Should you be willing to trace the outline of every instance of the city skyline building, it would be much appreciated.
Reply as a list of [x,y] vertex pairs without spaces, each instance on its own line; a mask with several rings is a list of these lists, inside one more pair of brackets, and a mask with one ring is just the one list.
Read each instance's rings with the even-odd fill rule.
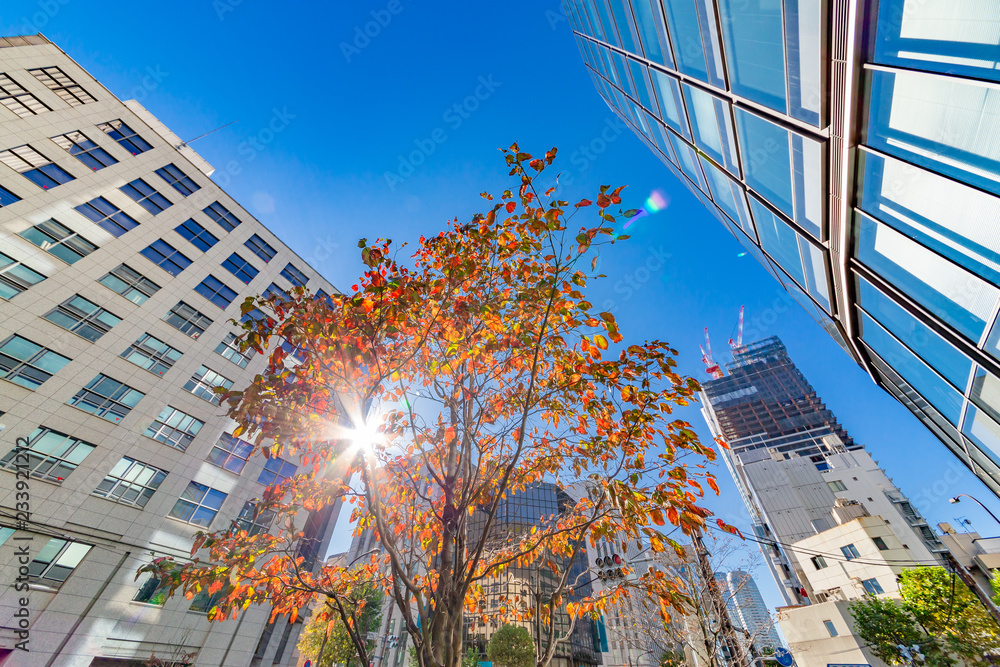
[[[237,438],[213,388],[246,385],[266,367],[267,356],[238,349],[230,319],[241,319],[240,304],[247,296],[302,287],[330,295],[334,288],[211,180],[212,167],[136,101],[122,102],[44,36],[36,35],[0,39],[0,432],[0,578],[9,583],[0,593],[0,661],[9,666],[113,667],[156,656],[171,661],[187,655],[196,666],[287,665],[301,623],[268,622],[269,607],[253,606],[229,623],[208,623],[206,616],[214,601],[205,591],[189,601],[179,594],[166,600],[156,579],[135,572],[154,557],[169,556],[187,562],[196,531],[231,527],[266,532],[272,517],[256,512],[254,501],[271,484],[295,473],[297,461],[250,456],[252,445]],[[299,554],[309,563],[323,560],[340,509],[338,504],[309,517]],[[16,649],[27,638],[30,653]]]
[[755,580],[749,572],[738,569],[719,574],[728,590],[727,604],[732,622],[753,644],[758,654],[765,648],[774,649],[780,647],[782,643],[775,628],[775,623],[761,595]]
[[784,2],[707,0],[567,0],[563,2],[588,71],[603,99],[668,168],[876,382],[906,406],[996,494],[1000,492],[1000,241],[991,229],[1000,216],[1000,64],[1000,4],[932,2],[914,4],[900,0],[788,0]]

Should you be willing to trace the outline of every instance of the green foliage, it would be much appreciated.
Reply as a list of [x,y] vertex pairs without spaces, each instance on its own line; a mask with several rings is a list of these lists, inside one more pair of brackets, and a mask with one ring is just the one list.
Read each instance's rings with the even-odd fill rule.
[[[326,617],[321,607],[310,619],[304,628],[298,644],[299,651],[304,656],[312,660],[315,667],[331,667],[335,664],[341,664],[350,667],[358,665],[357,651],[344,625],[336,612],[330,611],[330,616]],[[373,587],[369,586],[360,591],[360,597],[365,600],[365,605],[357,621],[362,633],[374,632],[379,629],[382,617],[382,593]],[[366,646],[370,656],[376,647],[375,641],[367,641]],[[327,637],[327,629],[331,620],[335,622]]]
[[532,667],[535,663],[536,658],[534,645],[531,635],[527,629],[521,626],[503,625],[492,635],[487,650],[488,658],[498,667]]
[[679,651],[666,650],[661,654],[659,662],[659,667],[686,667],[686,659],[683,653]]
[[926,638],[917,626],[916,622],[911,615],[891,599],[870,596],[851,605],[850,610],[854,620],[857,633],[871,649],[874,654],[889,665],[899,665],[906,664],[897,647],[901,644],[910,646],[922,643]]
[[476,667],[480,661],[480,655],[476,649],[470,646],[463,657],[462,662],[462,667]]

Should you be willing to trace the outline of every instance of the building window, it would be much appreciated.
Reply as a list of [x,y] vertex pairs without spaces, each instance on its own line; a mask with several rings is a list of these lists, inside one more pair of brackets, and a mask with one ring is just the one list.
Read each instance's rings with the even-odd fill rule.
[[278,301],[287,301],[291,299],[288,293],[272,282],[262,295],[265,298],[275,297]]
[[55,308],[44,316],[49,321],[92,342],[96,341],[116,325],[121,322],[121,318],[80,296],[76,295]]
[[121,187],[120,190],[127,195],[154,216],[173,205],[172,202],[156,190],[142,179],[135,179],[135,180]]
[[27,70],[37,79],[71,106],[77,106],[97,101],[96,99],[67,75],[58,67],[54,66]]
[[176,232],[189,241],[196,247],[204,252],[215,245],[219,240],[193,219],[189,219],[174,229]]
[[59,588],[81,562],[90,550],[91,546],[75,542],[54,538],[49,540],[32,562],[28,565],[28,576],[29,582],[55,589]]
[[196,418],[167,405],[145,431],[144,435],[180,450],[185,451],[205,423]]
[[67,402],[67,403],[116,424],[135,407],[145,395],[131,387],[102,374],[98,374],[82,389]]
[[9,337],[0,344],[0,377],[32,390],[36,389],[66,365],[70,359],[22,337],[15,335]]
[[234,216],[231,212],[218,202],[213,203],[202,211],[207,215],[207,216],[216,222],[228,232],[241,224],[240,220]]
[[278,457],[272,457],[266,460],[264,468],[258,478],[257,482],[265,485],[269,485],[283,482],[288,478],[295,475],[297,468],[298,467]]
[[8,300],[45,279],[45,276],[4,254],[0,252],[0,297]]
[[223,433],[218,442],[211,451],[207,459],[212,464],[237,474],[241,473],[253,451],[253,445],[229,434]]
[[276,250],[255,233],[252,237],[245,242],[245,246],[266,263],[273,259],[276,254]]
[[845,558],[849,561],[860,557],[860,555],[854,544],[850,544],[840,548]]
[[172,163],[156,170],[156,173],[183,196],[185,197],[200,189],[200,186],[196,183]]
[[138,222],[102,197],[98,197],[86,203],[78,206],[74,209],[116,237],[120,237],[128,231],[138,226]]
[[123,457],[108,474],[92,494],[118,502],[143,508],[158,488],[167,475],[165,471],[128,457]]
[[241,351],[235,335],[229,332],[224,340],[216,347],[215,352],[242,368],[246,368],[255,351],[248,348],[247,351]]
[[212,275],[209,275],[193,289],[198,293],[220,308],[224,309],[231,304],[237,293]]
[[220,602],[231,590],[224,586],[223,589],[213,594],[209,594],[207,588],[204,588],[198,593],[193,596],[189,610],[200,613],[207,613],[213,608],[217,606]]
[[820,570],[826,568],[828,564],[823,556],[815,556],[810,559],[814,566],[816,570]]
[[48,189],[73,180],[73,176],[34,149],[27,145],[14,148],[0,152],[0,161],[20,173],[29,180],[44,189]]
[[172,246],[160,238],[139,252],[152,262],[174,276],[178,275],[193,262]]
[[232,387],[233,381],[226,378],[202,365],[185,385],[184,389],[204,400],[216,405],[220,404],[220,397],[213,389],[217,387],[227,390]]
[[838,632],[834,624],[831,620],[824,620],[823,622],[828,632],[830,637],[837,637],[839,633]]
[[181,352],[147,333],[145,333],[119,356],[154,374],[162,377],[169,368],[182,356]]
[[162,319],[192,338],[197,339],[207,328],[214,321],[182,301],[180,301]]
[[20,201],[21,198],[15,195],[4,187],[0,187],[0,208],[11,204],[15,202]]
[[324,300],[330,308],[334,308],[334,303],[330,295],[326,293],[324,289],[318,289],[315,295],[317,299],[318,298]]
[[136,304],[141,304],[158,291],[161,287],[138,272],[123,263],[97,281]]
[[831,491],[835,492],[839,492],[846,491],[847,489],[846,485],[840,480],[834,480],[826,482]]
[[49,219],[19,233],[20,236],[68,264],[72,264],[98,249],[97,245],[87,240],[75,232],[53,219]]
[[34,429],[28,438],[28,445],[26,449],[16,448],[7,454],[0,462],[0,466],[13,469],[24,460],[23,455],[18,456],[19,452],[26,452],[28,457],[27,468],[32,476],[44,480],[61,483],[96,447],[77,438],[42,427]]
[[877,548],[881,551],[885,551],[889,549],[887,545],[881,537],[876,536],[872,538]]
[[149,576],[133,597],[133,601],[146,604],[161,606],[166,602],[169,586],[169,582],[165,580],[161,580],[154,576]]
[[120,120],[115,120],[110,122],[98,125],[98,127],[112,138],[127,151],[134,156],[142,153],[153,147],[128,126]]
[[52,110],[17,83],[8,74],[0,73],[0,103],[5,107],[20,117],[24,118]]
[[244,505],[235,521],[236,530],[246,531],[252,536],[264,533],[267,533],[274,518],[275,512],[271,510],[260,510],[257,503],[253,501],[247,501]]
[[191,481],[174,506],[169,515],[173,517],[189,523],[207,528],[215,517],[227,496],[227,494],[197,482]]
[[289,262],[280,274],[291,283],[296,286],[304,287],[308,281],[308,277],[290,263]]
[[862,584],[869,595],[874,595],[883,594],[884,590],[875,578],[871,578],[862,580]]
[[258,275],[259,271],[248,262],[237,254],[233,252],[221,265],[228,270],[245,284],[249,284],[252,279]]
[[65,150],[94,171],[99,170],[119,162],[97,144],[90,140],[81,132],[75,131],[62,135],[52,137],[52,141]]

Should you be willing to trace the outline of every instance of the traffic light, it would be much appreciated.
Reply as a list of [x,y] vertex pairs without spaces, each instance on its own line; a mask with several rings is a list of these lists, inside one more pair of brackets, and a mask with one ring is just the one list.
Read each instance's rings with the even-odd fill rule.
[[617,554],[614,554],[609,556],[597,558],[595,562],[598,569],[597,576],[602,581],[616,580],[625,578],[623,567],[625,563],[621,556]]

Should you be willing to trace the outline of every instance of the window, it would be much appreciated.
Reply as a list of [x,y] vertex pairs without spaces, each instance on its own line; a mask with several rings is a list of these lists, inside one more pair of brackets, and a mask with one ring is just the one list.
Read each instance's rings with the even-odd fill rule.
[[214,246],[218,242],[218,238],[213,235],[193,219],[189,219],[175,229],[176,232],[186,239],[203,252]]
[[253,445],[229,434],[223,433],[218,442],[211,451],[207,459],[212,464],[237,474],[241,473],[253,451]]
[[0,252],[0,297],[9,300],[14,296],[26,290],[33,285],[45,280],[45,276],[4,254]]
[[156,190],[142,179],[135,179],[135,180],[121,187],[120,190],[135,201],[153,216],[172,206],[172,202]]
[[123,212],[103,197],[98,197],[74,209],[116,237],[120,237],[128,231],[138,226],[138,222]]
[[831,491],[835,492],[839,492],[846,491],[847,489],[846,485],[840,480],[834,480],[826,482]]
[[215,202],[202,211],[210,218],[216,222],[227,231],[231,231],[242,223],[232,213],[218,202]]
[[264,533],[268,531],[276,513],[271,510],[259,510],[256,502],[247,500],[234,522],[237,530],[246,531],[252,536]]
[[133,409],[144,396],[144,394],[103,374],[99,374],[69,400],[67,403],[116,424]]
[[317,299],[318,298],[324,300],[330,308],[334,308],[334,303],[330,295],[326,293],[324,289],[318,289],[315,295]]
[[38,387],[69,363],[70,359],[14,334],[0,344],[0,377],[32,390]]
[[837,637],[839,633],[838,632],[834,624],[831,620],[824,620],[823,622],[831,638],[832,637]]
[[116,120],[98,125],[99,128],[115,140],[116,142],[133,155],[137,155],[151,149],[153,147],[138,135],[128,126],[120,120]]
[[192,524],[208,528],[227,496],[227,494],[197,482],[191,481],[170,512],[170,516]]
[[19,452],[26,452],[28,457],[28,469],[33,477],[54,482],[61,483],[96,447],[77,438],[42,427],[38,427],[29,435],[27,450],[16,448],[8,453],[0,462],[0,466],[13,469],[24,460],[23,455],[18,456]]
[[156,170],[156,173],[183,196],[185,197],[200,189],[200,186],[196,183],[172,163]]
[[883,594],[884,590],[875,578],[871,578],[860,581],[869,595],[874,595]]
[[876,536],[872,538],[872,539],[877,548],[881,551],[884,551],[890,549],[881,537]]
[[826,568],[828,564],[823,556],[815,556],[810,559],[814,566],[816,570],[820,570]]
[[62,135],[52,137],[52,141],[65,150],[94,171],[99,170],[119,162],[102,148],[88,138],[81,132],[75,131]]
[[291,298],[287,292],[279,287],[275,283],[271,283],[262,295],[265,298],[276,297],[279,301],[284,300],[290,300]]
[[228,270],[245,284],[248,284],[260,272],[248,262],[237,254],[233,253],[221,265]]
[[188,447],[205,423],[193,417],[167,405],[145,431],[144,435],[183,451]]
[[166,601],[169,588],[169,582],[165,580],[161,581],[158,577],[150,576],[145,581],[133,598],[133,601],[141,603],[162,606]]
[[182,301],[179,301],[162,319],[192,338],[197,339],[213,321],[206,316]]
[[67,75],[57,66],[27,70],[41,82],[71,106],[76,106],[97,101],[97,100]]
[[121,321],[121,318],[80,296],[76,295],[55,308],[44,316],[47,320],[92,342],[96,341]]
[[849,561],[861,556],[853,543],[842,547],[840,549],[845,558]]
[[144,507],[167,475],[165,471],[128,457],[123,457],[108,474],[95,490],[93,494],[121,503]]
[[308,277],[290,263],[288,263],[280,274],[295,286],[305,286],[308,281]]
[[181,352],[147,333],[145,333],[119,356],[158,376],[162,376],[182,356]]
[[0,187],[0,208],[11,204],[15,202],[20,201],[20,197],[15,195],[5,188]]
[[246,368],[255,351],[248,348],[245,352],[241,351],[237,342],[235,334],[229,333],[224,340],[216,347],[215,352],[242,368]]
[[14,148],[0,152],[0,161],[24,176],[29,180],[44,189],[48,189],[73,180],[73,176],[34,149],[27,145]]
[[218,394],[212,390],[216,387],[220,387],[226,390],[230,389],[234,382],[202,365],[185,385],[184,389],[201,398],[215,405],[219,405],[221,400]]
[[266,263],[273,259],[276,254],[276,250],[255,233],[252,237],[245,242],[245,246]]
[[158,291],[161,287],[138,272],[123,263],[97,281],[136,304],[141,304]]
[[161,239],[159,239],[148,246],[139,253],[175,277],[191,264],[191,260],[181,253],[175,248]]
[[59,588],[81,562],[90,550],[91,546],[76,542],[54,538],[49,540],[32,562],[29,564],[28,571],[29,582],[53,588]]
[[260,474],[256,482],[267,485],[284,482],[287,478],[295,475],[297,468],[298,467],[278,457],[273,457],[266,460],[264,469]]
[[20,236],[68,264],[72,264],[98,249],[97,245],[87,240],[75,232],[53,219],[49,219],[21,232]]
[[223,309],[231,304],[237,293],[212,275],[209,275],[198,285],[193,289],[197,292],[217,306]]
[[228,595],[231,589],[225,586],[214,594],[209,594],[207,588],[204,588],[198,593],[193,596],[189,610],[201,613],[208,613],[212,608],[216,607],[223,598]]
[[7,74],[0,73],[0,104],[22,118],[51,110],[47,106],[17,83]]

